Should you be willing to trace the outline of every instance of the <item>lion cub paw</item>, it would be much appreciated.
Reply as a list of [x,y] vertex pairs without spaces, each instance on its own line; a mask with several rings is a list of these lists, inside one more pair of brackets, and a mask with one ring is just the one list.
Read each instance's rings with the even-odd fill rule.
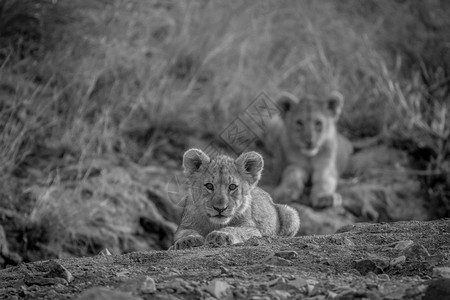
[[341,206],[342,204],[342,199],[341,195],[337,193],[332,193],[334,194],[324,195],[316,198],[314,199],[313,197],[312,205],[313,207],[318,209],[322,209],[330,207],[334,207]]
[[184,237],[183,237],[178,240],[174,243],[175,244],[168,249],[172,250],[178,250],[202,246],[204,243],[204,239],[202,236],[196,235],[189,235]]
[[236,237],[230,233],[219,231],[214,231],[210,233],[209,233],[206,238],[206,244],[213,247],[218,247],[226,245],[230,245],[234,244],[238,242]]

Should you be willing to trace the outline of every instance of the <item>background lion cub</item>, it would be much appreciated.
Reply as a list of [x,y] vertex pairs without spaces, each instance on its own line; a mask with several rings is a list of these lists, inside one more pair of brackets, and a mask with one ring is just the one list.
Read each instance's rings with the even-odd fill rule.
[[184,154],[183,161],[184,173],[190,181],[190,193],[186,199],[182,220],[175,234],[175,241],[171,249],[181,249],[191,247],[200,246],[205,243],[213,246],[217,246],[240,243],[254,236],[280,235],[287,236],[294,236],[298,231],[300,224],[299,216],[295,210],[285,205],[274,204],[269,194],[256,186],[260,178],[263,167],[263,157],[255,152],[244,153],[235,160],[227,156],[221,156],[211,159],[203,152],[197,149],[190,149]]
[[337,132],[336,123],[340,115],[343,105],[343,98],[341,94],[335,92],[325,99],[305,98],[300,99],[289,93],[282,93],[277,100],[281,110],[281,118],[277,120],[272,135],[277,137],[282,148],[281,154],[287,166],[283,172],[281,182],[274,192],[276,199],[280,202],[286,203],[298,200],[303,193],[306,186],[310,184],[310,202],[313,207],[322,208],[335,205],[341,201],[340,195],[335,193],[339,177],[346,169],[353,150],[351,143],[343,136]]

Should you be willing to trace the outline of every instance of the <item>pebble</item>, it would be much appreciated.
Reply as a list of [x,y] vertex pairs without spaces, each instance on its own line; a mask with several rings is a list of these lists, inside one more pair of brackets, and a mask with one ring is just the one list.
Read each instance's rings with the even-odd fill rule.
[[29,286],[32,285],[40,285],[40,286],[61,284],[66,285],[74,279],[72,275],[66,268],[56,261],[51,260],[43,263],[42,267],[48,271],[45,273],[29,273],[25,275],[24,279],[24,283]]
[[432,277],[436,279],[443,278],[445,278],[450,279],[450,267],[436,267],[434,268],[433,269],[433,273]]
[[400,241],[395,245],[394,249],[396,249],[402,251],[408,248],[414,244],[415,243],[411,240],[402,240],[404,241]]
[[384,281],[390,281],[390,278],[388,274],[378,274],[378,279]]
[[426,248],[423,246],[419,244],[414,244],[409,247],[403,250],[402,253],[406,258],[409,261],[420,261],[429,256],[431,256],[430,255]]
[[269,282],[264,283],[264,285],[269,286],[269,287],[274,286],[278,284],[286,284],[287,282],[288,281],[284,278],[282,277],[278,277],[274,279],[269,281]]
[[106,248],[105,248],[99,252],[98,255],[101,256],[108,256],[112,255],[110,251]]
[[347,224],[349,225],[346,225],[340,228],[335,232],[336,234],[341,233],[349,232],[350,231],[357,227],[356,226],[352,224]]
[[137,300],[142,298],[139,298],[135,297],[128,293],[117,291],[112,290],[104,287],[95,287],[89,289],[85,291],[77,298],[75,299],[80,300]]
[[227,282],[219,280],[213,280],[206,286],[206,290],[214,296],[215,298],[220,299],[224,297],[228,294],[231,293],[231,287]]
[[381,268],[372,260],[368,259],[362,259],[354,262],[354,267],[360,274],[364,276],[365,275],[369,272],[372,272],[376,274],[379,274],[383,272]]
[[274,256],[280,257],[284,259],[294,259],[298,258],[298,253],[295,251],[291,250],[287,250],[285,251],[280,251],[275,253]]
[[156,284],[153,278],[150,277],[146,275],[140,287],[140,291],[145,294],[150,294],[156,292]]
[[442,279],[438,279],[431,281],[426,290],[425,293],[423,300],[429,300],[446,299],[450,299],[450,279],[444,278]]
[[274,290],[269,292],[275,299],[278,299],[283,300],[288,298],[292,296],[291,295],[289,292],[285,291],[277,290]]
[[402,300],[404,297],[405,293],[405,289],[398,289],[388,294],[384,295],[384,299],[387,300]]
[[65,280],[69,283],[74,279],[71,273],[63,266],[59,263],[55,261],[50,261],[48,262],[48,266],[49,270],[48,273],[44,275],[45,277],[50,278],[48,277],[55,278],[61,278]]
[[[304,287],[307,287],[309,284],[307,280],[301,277],[297,276],[294,280],[291,280],[287,282],[289,285],[293,286],[298,289],[300,289]],[[313,285],[314,285],[313,281],[312,284]]]
[[42,276],[38,276],[27,274],[24,278],[24,283],[28,286],[36,285],[43,286],[50,285],[63,284],[67,285],[67,281],[61,278],[47,278]]
[[367,299],[372,300],[383,300],[383,298],[384,298],[380,292],[373,290],[375,291],[368,291],[365,296]]
[[342,300],[352,300],[356,297],[355,296],[356,291],[352,289],[348,289],[348,290],[343,291],[338,294],[333,298],[331,299]]
[[405,298],[408,299],[422,299],[422,298],[427,287],[425,284],[421,284],[417,285],[407,288],[405,292]]
[[364,276],[368,279],[375,281],[377,281],[378,278],[377,274],[373,273],[374,272],[370,271]]
[[285,258],[270,255],[270,256],[265,259],[265,263],[270,264],[268,265],[281,266],[292,266],[292,262],[290,260],[284,259]]
[[391,267],[397,266],[402,264],[406,262],[406,258],[403,254],[402,256],[397,257],[391,260],[389,264],[390,264]]

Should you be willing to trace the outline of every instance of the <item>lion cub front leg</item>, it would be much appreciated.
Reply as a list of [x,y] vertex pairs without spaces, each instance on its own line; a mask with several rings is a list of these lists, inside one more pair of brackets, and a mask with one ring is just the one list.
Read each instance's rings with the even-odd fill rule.
[[274,197],[277,203],[281,203],[288,204],[297,201],[303,193],[306,180],[307,180],[308,176],[305,171],[298,166],[294,165],[289,165],[284,171],[280,185],[275,189],[274,193]]
[[171,250],[177,250],[189,248],[202,246],[203,245],[205,240],[204,237],[199,234],[196,230],[186,229],[182,229],[176,233],[175,236],[175,241],[173,245],[168,249]]
[[218,230],[213,231],[206,236],[206,240],[205,244],[215,247],[234,244],[241,243],[255,236],[260,237],[262,236],[260,232],[257,228],[251,227],[233,227],[225,227]]
[[320,172],[316,172],[313,176],[313,184],[311,192],[311,203],[314,208],[323,208],[340,205],[342,201],[340,195],[335,192],[337,187],[338,179],[337,172],[330,169],[325,169]]

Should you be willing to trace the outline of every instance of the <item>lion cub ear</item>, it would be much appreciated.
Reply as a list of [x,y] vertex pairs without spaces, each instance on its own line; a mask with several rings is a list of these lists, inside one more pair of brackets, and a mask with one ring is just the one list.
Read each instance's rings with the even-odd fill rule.
[[281,114],[283,118],[286,114],[294,105],[299,103],[299,101],[297,97],[287,92],[283,92],[277,97],[276,102],[279,106],[281,110]]
[[238,170],[248,182],[252,185],[256,185],[260,179],[264,164],[262,156],[258,152],[250,151],[252,152],[247,152],[240,155],[235,161],[236,167],[237,165]]
[[334,91],[330,96],[326,102],[326,107],[327,109],[333,117],[338,118],[341,113],[343,107],[344,99],[341,93]]
[[198,149],[193,148],[186,151],[183,156],[183,164],[184,172],[185,176],[189,177],[191,175],[197,172],[206,164],[210,162],[210,158],[202,151]]

